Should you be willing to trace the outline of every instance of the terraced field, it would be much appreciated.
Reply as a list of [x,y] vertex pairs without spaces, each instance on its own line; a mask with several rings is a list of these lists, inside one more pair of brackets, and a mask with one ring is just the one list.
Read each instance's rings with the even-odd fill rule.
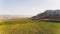
[[26,19],[27,20],[23,19],[25,20],[15,21],[10,21],[12,20],[8,21],[10,20],[0,23],[0,34],[60,34],[60,23],[58,22],[43,22],[38,20],[34,20]]

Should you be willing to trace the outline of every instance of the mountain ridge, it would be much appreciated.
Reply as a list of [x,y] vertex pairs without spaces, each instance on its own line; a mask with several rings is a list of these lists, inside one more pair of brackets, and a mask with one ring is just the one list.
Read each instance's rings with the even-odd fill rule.
[[45,12],[37,14],[37,15],[30,18],[34,19],[60,19],[60,10],[46,10]]

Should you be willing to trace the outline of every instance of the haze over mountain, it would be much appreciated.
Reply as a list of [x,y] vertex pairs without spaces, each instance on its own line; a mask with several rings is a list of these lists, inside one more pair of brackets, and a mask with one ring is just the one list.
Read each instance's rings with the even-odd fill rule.
[[0,15],[0,19],[6,19],[9,18],[7,19],[12,18],[28,18],[32,16],[29,15]]

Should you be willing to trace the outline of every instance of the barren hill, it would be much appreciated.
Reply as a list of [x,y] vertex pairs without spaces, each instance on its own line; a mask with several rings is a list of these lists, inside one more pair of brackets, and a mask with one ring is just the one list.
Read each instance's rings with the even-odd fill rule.
[[60,10],[46,10],[46,11],[37,15],[32,17],[32,19],[49,19],[56,20],[60,20]]

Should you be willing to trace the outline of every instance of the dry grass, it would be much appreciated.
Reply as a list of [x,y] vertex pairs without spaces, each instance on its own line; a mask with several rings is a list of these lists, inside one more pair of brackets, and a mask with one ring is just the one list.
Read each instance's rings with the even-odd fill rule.
[[[2,28],[4,30],[1,32],[1,34],[56,34],[59,33],[60,34],[58,31],[60,31],[58,30],[60,28],[60,24],[57,23],[52,23],[52,22],[42,22],[37,20],[31,20],[29,18],[17,18],[17,19],[10,19],[3,22],[2,25],[6,25],[4,26],[5,28]],[[59,27],[57,27],[58,25]],[[9,24],[7,25],[7,24]],[[9,25],[9,26],[8,26]],[[6,27],[7,26],[7,27]]]
[[27,23],[29,24],[17,24],[13,26],[7,28],[2,34],[55,34],[54,27],[52,27],[54,28],[50,27],[52,29],[49,29],[49,27],[45,27],[42,28],[36,24],[32,23]]

